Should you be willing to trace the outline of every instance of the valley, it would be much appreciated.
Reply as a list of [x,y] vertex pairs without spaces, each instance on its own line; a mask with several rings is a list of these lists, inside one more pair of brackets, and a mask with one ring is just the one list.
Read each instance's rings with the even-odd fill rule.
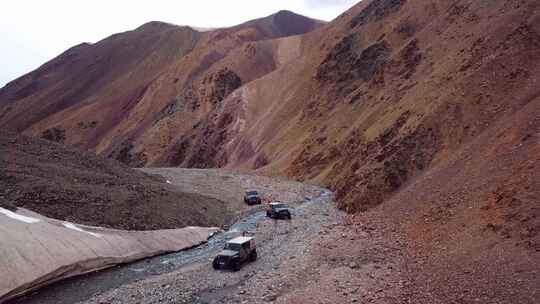
[[[129,303],[418,303],[422,304],[537,303],[540,292],[540,4],[537,0],[433,0],[362,0],[328,23],[286,10],[236,25],[205,30],[154,21],[96,42],[77,45],[0,89],[0,235],[2,255],[0,278],[0,295],[29,293],[8,303],[73,303],[96,304]],[[254,233],[261,258],[236,272],[212,270],[211,260],[228,239],[246,233]],[[269,202],[288,202],[292,208],[292,221],[278,221],[264,217]],[[262,195],[262,206],[250,206],[242,200],[247,190],[256,190]],[[72,276],[112,266],[116,267],[79,277]],[[119,239],[125,247],[113,245]]]
[[[189,250],[144,260],[139,262],[60,282],[45,288],[30,295],[8,303],[125,303],[127,298],[134,303],[232,303],[265,303],[275,301],[279,303],[311,302],[321,298],[328,302],[354,303],[364,299],[372,299],[374,303],[383,303],[387,297],[397,296],[396,289],[385,287],[393,280],[398,283],[397,256],[378,234],[366,226],[360,228],[351,222],[347,225],[342,224],[347,215],[335,209],[332,203],[332,193],[327,190],[312,186],[301,186],[304,197],[299,197],[298,190],[280,194],[295,198],[289,201],[293,214],[293,221],[277,221],[266,218],[263,211],[257,211],[240,219],[226,231],[211,237],[207,243]],[[244,230],[256,235],[259,255],[257,262],[245,265],[239,273],[227,270],[219,271],[212,269],[211,261],[225,241],[241,234]],[[258,177],[250,178],[240,175],[237,179],[246,181],[252,189],[262,189],[265,197],[271,187],[283,188],[286,182],[266,180],[264,184],[257,184]],[[175,184],[174,175],[183,177],[180,187],[186,187],[186,179],[191,170],[179,169],[151,169],[161,173]],[[236,175],[212,170],[198,170],[193,173],[194,178],[187,178],[192,181],[197,180],[197,175],[205,175],[209,180],[226,177],[236,180]],[[212,187],[225,193],[230,190],[229,185],[220,187],[213,183],[201,184],[199,179],[199,186]],[[314,290],[319,285],[306,283],[307,277],[311,283],[321,280],[329,284],[324,290]],[[353,253],[358,250],[365,252],[360,258]],[[300,185],[291,182],[291,189],[298,189]]]

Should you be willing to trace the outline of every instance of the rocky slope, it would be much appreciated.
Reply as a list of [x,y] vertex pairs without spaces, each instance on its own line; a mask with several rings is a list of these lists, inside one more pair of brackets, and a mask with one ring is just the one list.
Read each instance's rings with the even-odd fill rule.
[[13,210],[17,207],[23,207],[48,217],[83,224],[129,230],[147,230],[181,228],[187,226],[203,226],[207,227],[220,226],[228,222],[233,216],[233,212],[227,212],[226,203],[220,200],[197,194],[183,192],[175,187],[166,183],[165,179],[134,170],[114,160],[97,157],[93,154],[66,147],[49,141],[16,135],[2,131],[0,138],[0,207]]
[[407,290],[414,303],[450,303],[454,301],[465,303],[479,302],[498,303],[536,303],[540,284],[540,205],[538,198],[540,193],[540,103],[538,99],[529,103],[522,109],[492,124],[486,131],[409,184],[377,209],[379,215],[393,223],[394,231],[403,231],[405,235],[404,252],[408,254],[407,263],[411,284]]

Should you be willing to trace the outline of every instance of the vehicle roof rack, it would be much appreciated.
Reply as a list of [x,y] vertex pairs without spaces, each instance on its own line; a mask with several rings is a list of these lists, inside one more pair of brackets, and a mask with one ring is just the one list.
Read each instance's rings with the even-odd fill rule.
[[250,241],[254,239],[253,237],[249,237],[243,236],[241,237],[237,237],[228,241],[227,243],[242,244]]

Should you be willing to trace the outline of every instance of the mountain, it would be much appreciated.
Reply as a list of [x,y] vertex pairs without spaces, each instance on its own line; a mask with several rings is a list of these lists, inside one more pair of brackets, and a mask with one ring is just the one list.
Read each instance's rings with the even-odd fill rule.
[[278,57],[276,46],[269,39],[304,33],[320,27],[323,23],[286,11],[230,28],[201,33],[192,29],[159,22],[150,22],[132,31],[114,35],[95,44],[81,44],[70,49],[33,72],[10,83],[0,91],[0,127],[57,140],[115,158],[134,165],[151,164],[174,134],[190,129],[228,94],[241,85],[276,69]]
[[[170,30],[193,38],[180,39],[186,51],[149,60],[156,74],[142,73],[139,58],[133,66],[111,70],[115,74],[126,72],[114,81],[72,82],[89,72],[62,72],[77,64],[56,65],[60,62],[75,62],[78,57],[65,54],[0,90],[0,126],[76,145],[135,166],[223,167],[291,177],[324,185],[335,191],[339,207],[351,213],[381,214],[381,218],[405,238],[408,272],[415,284],[409,287],[415,303],[446,303],[464,298],[463,302],[534,303],[538,284],[540,233],[540,209],[538,203],[540,173],[540,52],[540,3],[536,1],[476,1],[364,0],[327,25],[286,12],[230,28],[201,33],[185,28]],[[153,24],[154,38],[169,32]],[[89,47],[106,49],[99,44],[75,48],[78,53]],[[130,59],[143,49],[122,54]],[[293,30],[279,25],[295,24]],[[141,35],[140,29],[128,35]],[[187,48],[185,40],[194,41]]]

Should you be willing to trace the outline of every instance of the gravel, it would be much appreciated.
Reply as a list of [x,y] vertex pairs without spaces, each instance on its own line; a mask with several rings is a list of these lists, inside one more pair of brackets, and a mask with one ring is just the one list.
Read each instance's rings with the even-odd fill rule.
[[[331,191],[290,181],[290,192],[285,194],[287,181],[244,175],[238,175],[212,170],[205,170],[195,173],[209,176],[208,182],[227,174],[227,180],[242,181],[234,187],[253,187],[264,190],[266,194],[281,192],[280,196],[291,198],[286,201],[291,205],[293,216],[292,221],[268,219],[257,207],[244,209],[245,216],[225,232],[215,236],[206,244],[193,249],[175,254],[158,257],[94,274],[61,282],[12,303],[66,304],[70,303],[91,304],[140,303],[351,303],[367,302],[372,303],[392,303],[400,298],[400,284],[404,284],[399,266],[400,256],[395,249],[396,244],[388,244],[377,224],[356,221],[335,208]],[[213,270],[211,260],[228,239],[240,235],[244,230],[254,233],[258,246],[259,259],[255,262],[247,264],[238,272]],[[173,184],[177,182],[173,169],[166,169],[167,177]],[[189,171],[179,168],[176,174],[186,179]],[[207,192],[218,192],[217,188]],[[307,197],[312,199],[298,200]]]

